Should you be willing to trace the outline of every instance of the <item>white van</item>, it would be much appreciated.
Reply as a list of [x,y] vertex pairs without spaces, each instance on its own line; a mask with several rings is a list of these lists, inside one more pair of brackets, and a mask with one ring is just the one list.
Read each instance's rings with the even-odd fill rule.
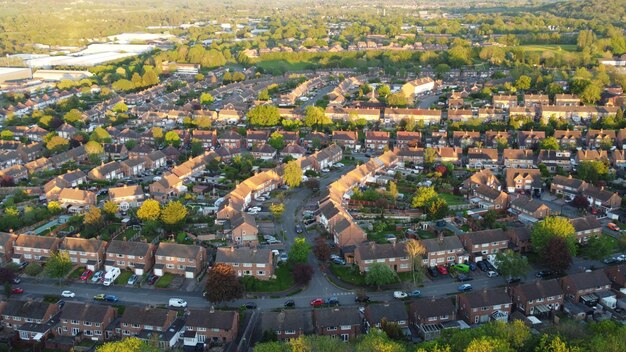
[[109,286],[120,276],[121,272],[120,268],[114,267],[109,271],[105,274],[103,283],[105,286]]
[[170,298],[169,301],[169,305],[170,307],[183,308],[187,307],[187,303],[185,300],[178,298]]

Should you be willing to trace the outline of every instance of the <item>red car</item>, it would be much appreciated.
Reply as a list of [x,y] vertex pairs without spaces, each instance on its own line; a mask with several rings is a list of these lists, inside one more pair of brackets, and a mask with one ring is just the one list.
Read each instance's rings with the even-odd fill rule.
[[80,279],[84,281],[88,280],[93,274],[93,271],[92,271],[88,269],[81,274]]
[[447,275],[448,273],[448,271],[446,267],[442,265],[438,265],[437,268],[437,269],[441,275]]
[[24,293],[24,290],[22,288],[16,287],[11,289],[11,294],[20,294]]
[[310,303],[311,306],[316,307],[322,306],[324,304],[324,300],[322,298],[319,298],[312,300]]

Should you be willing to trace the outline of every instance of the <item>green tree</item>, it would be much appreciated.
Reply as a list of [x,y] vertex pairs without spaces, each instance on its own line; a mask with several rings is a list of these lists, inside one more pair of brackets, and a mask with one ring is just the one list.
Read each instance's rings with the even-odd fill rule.
[[137,338],[132,337],[128,337],[118,341],[108,342],[101,345],[96,348],[96,352],[157,352],[160,350],[157,348],[152,346],[148,343],[141,340]]
[[499,272],[506,277],[524,277],[530,268],[527,258],[523,256],[516,252],[509,250],[504,250],[506,251],[501,251],[496,254],[496,258],[495,260],[497,264]]
[[161,143],[164,139],[163,129],[160,127],[153,127],[151,131],[152,131],[152,135],[155,141],[155,143]]
[[[268,342],[258,343],[254,345],[254,347],[253,351],[256,352],[291,352],[287,345],[281,342],[277,342],[273,341],[275,342]],[[291,339],[290,342],[291,344],[291,341],[295,339]],[[307,351],[305,350],[300,350],[303,351]]]
[[551,136],[544,139],[540,141],[540,149],[557,150],[561,149],[558,141],[555,137]]
[[104,213],[106,214],[108,218],[113,219],[119,208],[118,205],[114,202],[110,200],[104,203],[103,208]]
[[438,195],[434,188],[435,187],[418,187],[416,192],[412,200],[412,207],[417,208],[422,208],[426,206],[431,200],[437,198]]
[[389,184],[389,194],[391,197],[395,199],[398,195],[399,194],[396,183],[392,181],[390,181]]
[[195,118],[194,117],[193,123],[200,129],[207,129],[211,128],[212,124],[212,119],[208,116],[203,115]]
[[581,161],[578,166],[578,177],[588,182],[595,183],[601,179],[603,179],[607,176],[609,171],[608,166],[604,161],[596,160],[591,161]]
[[91,226],[97,226],[101,224],[102,222],[102,213],[100,209],[100,208],[93,206],[89,208],[89,209],[85,214],[83,220],[84,224]]
[[291,188],[295,188],[301,185],[302,179],[303,174],[302,169],[298,163],[294,160],[287,162],[284,170],[284,174],[283,178],[286,185],[287,185]]
[[515,83],[515,87],[519,90],[525,91],[526,90],[530,89],[532,81],[530,77],[525,75],[521,75],[516,81]]
[[111,141],[111,137],[108,131],[102,127],[99,126],[94,129],[90,137],[90,140],[93,141],[100,143],[110,143]]
[[535,224],[531,233],[531,242],[535,251],[541,254],[550,240],[555,237],[559,237],[565,240],[568,249],[571,255],[575,255],[576,251],[575,244],[575,230],[568,218],[557,216],[551,216]]
[[294,243],[291,247],[288,254],[288,258],[290,262],[295,264],[298,263],[306,263],[310,252],[311,252],[311,246],[304,237],[298,237],[294,239]]
[[151,199],[147,199],[149,200],[144,201],[137,211],[137,216],[140,220],[145,221],[153,221],[159,219],[161,213],[161,209],[160,205],[158,201]]
[[576,348],[572,349],[568,348],[565,342],[561,340],[560,336],[552,336],[544,334],[541,338],[537,347],[536,346],[535,352],[573,352],[578,351],[583,352]]
[[271,98],[268,89],[264,89],[260,91],[258,95],[258,100],[263,101],[269,101]]
[[369,270],[366,272],[365,281],[366,285],[376,286],[379,290],[381,285],[386,285],[394,283],[399,280],[398,274],[386,265],[382,263],[374,263],[369,266]]
[[436,198],[428,201],[425,206],[425,210],[427,215],[430,220],[436,220],[441,219],[447,215],[449,211],[449,208],[446,201],[440,198]]
[[273,203],[269,206],[270,212],[271,212],[275,219],[279,219],[282,215],[285,209],[284,204],[282,203]]
[[581,100],[586,104],[594,104],[601,99],[601,95],[603,90],[601,85],[595,81],[587,85],[579,95]]
[[384,99],[385,98],[389,95],[391,94],[391,89],[388,85],[384,84],[382,84],[377,87],[376,92],[378,95],[379,96]]
[[64,121],[70,124],[73,124],[78,122],[81,121],[83,117],[81,112],[77,109],[72,109],[64,115]]
[[248,111],[247,116],[248,120],[251,125],[260,126],[277,126],[280,122],[280,112],[277,106],[271,105],[259,105],[254,107]]
[[571,265],[573,256],[570,251],[568,243],[563,237],[553,237],[548,240],[547,244],[539,254],[544,265],[548,268],[558,273],[564,273]]
[[389,338],[385,332],[376,328],[374,328],[369,330],[362,340],[357,343],[356,348],[356,352],[404,352],[405,350],[402,344],[396,342],[389,339]]
[[422,261],[423,257],[426,253],[426,249],[421,242],[414,239],[409,239],[406,243],[406,250],[408,255],[411,260],[412,271],[412,275],[414,286],[416,286],[419,278],[421,282],[422,266]]
[[424,165],[428,168],[432,167],[434,164],[436,160],[437,154],[435,150],[433,148],[427,147],[424,151]]
[[12,131],[8,130],[2,130],[0,133],[0,139],[5,140],[12,140],[14,139],[14,135]]
[[85,145],[85,150],[87,154],[92,155],[100,155],[104,153],[104,149],[102,145],[101,144],[93,140],[88,142]]
[[29,263],[24,270],[24,273],[29,276],[33,276],[33,277],[38,275],[43,271],[43,267],[38,263],[32,262],[33,263]]
[[123,101],[119,101],[121,102],[116,103],[113,108],[113,112],[118,113],[126,113],[128,110],[129,109],[127,105]]
[[214,102],[214,98],[210,93],[204,92],[200,95],[200,103],[205,106],[209,106]]
[[51,151],[51,152],[56,153],[67,150],[69,146],[69,141],[66,139],[59,136],[53,136],[46,144],[46,148]]
[[281,131],[274,131],[270,136],[270,138],[268,142],[273,148],[277,150],[281,150],[283,149],[285,145],[284,141],[284,137],[282,133],[279,132]]
[[59,279],[59,283],[67,274],[69,274],[73,266],[68,252],[64,251],[60,251],[51,254],[51,255],[46,262],[45,271],[46,275],[51,278],[55,278]]
[[592,259],[598,260],[603,258],[610,254],[614,250],[614,246],[611,240],[604,236],[592,236],[587,243],[588,252],[588,256]]
[[62,210],[60,203],[56,201],[49,201],[47,207],[48,211],[53,214],[57,214],[61,212]]
[[326,116],[325,112],[321,107],[313,106],[308,106],[305,110],[305,115],[304,122],[306,126],[311,127],[315,127],[317,128],[332,124],[332,121]]
[[142,82],[143,86],[147,87],[152,86],[158,84],[160,80],[158,74],[153,70],[155,69],[151,69],[145,71],[142,77]]
[[181,202],[177,201],[170,201],[161,211],[160,217],[162,222],[166,225],[172,227],[177,225],[184,221],[188,213],[187,209]]
[[126,79],[121,79],[116,81],[112,84],[112,88],[116,91],[120,91],[125,92],[131,91],[136,88],[132,82]]
[[403,93],[399,92],[387,95],[387,105],[395,107],[404,107],[408,105],[409,105],[409,100]]
[[165,135],[164,139],[166,144],[171,145],[175,147],[179,147],[181,143],[180,137],[179,136],[176,132],[172,131],[168,131]]
[[207,277],[205,289],[205,298],[211,302],[225,302],[234,300],[243,297],[243,286],[237,277],[237,273],[233,267],[227,264],[217,263],[207,273]]

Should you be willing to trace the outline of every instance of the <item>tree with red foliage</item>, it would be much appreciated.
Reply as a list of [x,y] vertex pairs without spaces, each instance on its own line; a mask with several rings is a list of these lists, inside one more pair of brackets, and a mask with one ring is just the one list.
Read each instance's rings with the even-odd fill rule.
[[12,283],[15,277],[15,271],[10,268],[2,267],[4,268],[0,268],[0,284]]
[[560,237],[552,237],[544,248],[541,254],[541,259],[548,268],[558,273],[563,273],[572,265],[572,256],[564,238]]
[[441,177],[445,177],[447,172],[448,172],[448,168],[446,166],[442,165],[439,165],[434,168],[434,171],[439,173],[443,176]]
[[215,265],[213,268],[208,271],[205,292],[206,299],[212,302],[217,302],[230,301],[244,297],[243,296],[243,286],[237,277],[236,273],[232,266],[220,263]]
[[589,207],[589,203],[588,199],[585,196],[581,195],[576,195],[572,201],[572,206],[577,207],[575,208],[583,209]]
[[293,268],[292,272],[293,274],[294,280],[297,284],[304,285],[308,283],[312,279],[313,273],[313,267],[308,264],[296,264]]
[[325,239],[322,237],[317,237],[315,240],[313,251],[314,254],[318,260],[324,262],[330,259],[331,250]]
[[15,183],[13,177],[8,175],[5,175],[0,178],[0,186],[3,187],[11,187],[15,186]]

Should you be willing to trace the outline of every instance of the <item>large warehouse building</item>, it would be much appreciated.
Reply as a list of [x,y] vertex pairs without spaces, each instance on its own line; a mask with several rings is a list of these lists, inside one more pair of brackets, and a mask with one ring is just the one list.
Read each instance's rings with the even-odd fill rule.
[[0,67],[0,84],[4,83],[8,81],[15,81],[28,79],[32,79],[32,70],[29,68],[5,67]]

